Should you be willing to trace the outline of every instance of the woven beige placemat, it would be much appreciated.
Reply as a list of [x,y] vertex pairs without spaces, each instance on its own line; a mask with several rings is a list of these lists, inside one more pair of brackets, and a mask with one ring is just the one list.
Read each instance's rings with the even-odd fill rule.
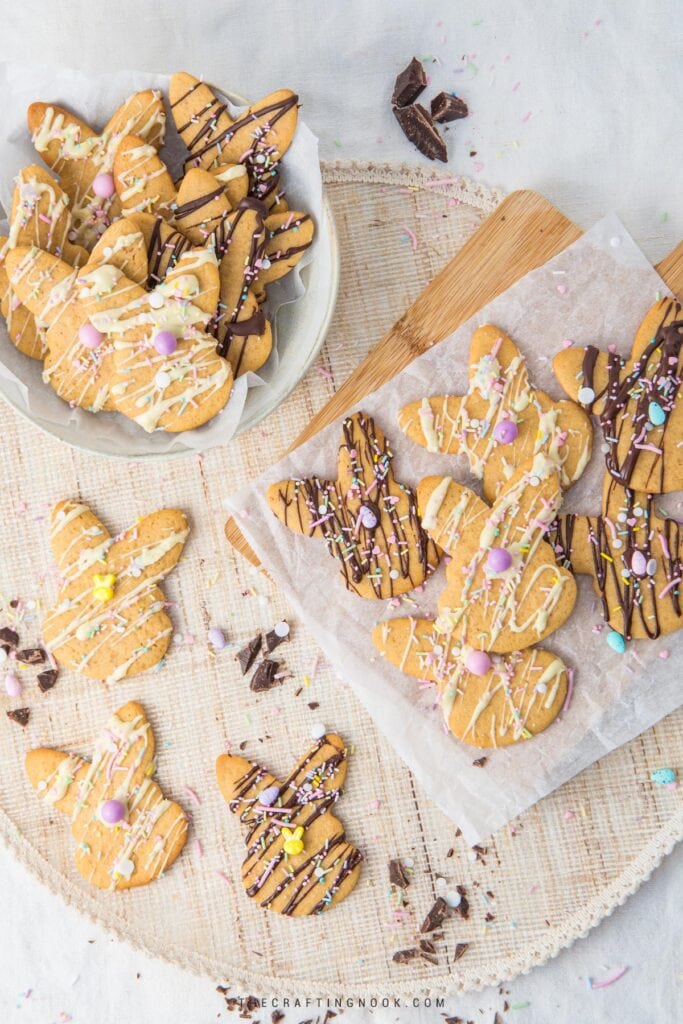
[[[8,602],[20,597],[24,611],[19,627],[23,644],[37,640],[42,609],[56,589],[47,540],[46,515],[54,500],[80,495],[116,532],[155,506],[174,505],[188,512],[194,529],[184,559],[165,585],[177,634],[165,667],[110,689],[64,672],[52,692],[40,694],[31,668],[22,673],[26,688],[20,702],[1,696],[3,707],[20,704],[32,708],[27,730],[0,718],[0,834],[30,871],[79,910],[139,948],[244,991],[308,994],[408,994],[477,988],[531,969],[583,934],[635,890],[683,833],[682,791],[653,787],[649,778],[652,768],[683,764],[683,712],[679,712],[575,779],[477,851],[468,850],[451,822],[433,807],[345,685],[316,654],[315,639],[292,623],[292,640],[276,652],[292,675],[273,691],[255,696],[240,675],[232,656],[259,629],[270,628],[288,612],[264,575],[250,568],[225,542],[223,497],[273,461],[501,198],[462,179],[445,185],[413,169],[334,164],[324,170],[341,244],[341,283],[336,316],[322,354],[295,393],[262,425],[230,446],[201,457],[156,466],[112,462],[73,451],[46,437],[3,406],[1,410],[3,489],[0,493],[2,625],[17,614]],[[280,772],[310,743],[311,729],[319,722],[340,732],[352,748],[347,789],[337,809],[351,839],[366,855],[357,892],[332,912],[315,919],[282,919],[248,902],[238,882],[243,839],[214,785],[213,762],[228,742]],[[143,701],[157,733],[159,782],[194,818],[188,849],[165,878],[139,890],[113,895],[90,890],[73,868],[68,824],[35,798],[22,771],[23,752],[32,745],[54,745],[88,754],[93,737],[112,710],[132,697]],[[440,877],[448,888],[464,885],[470,905],[470,917],[446,922],[437,962],[393,963],[392,954],[414,944],[414,933],[440,890]],[[388,885],[387,861],[396,855],[413,862],[412,882],[402,907]],[[234,646],[215,657],[209,653],[205,637],[210,625],[222,626]],[[455,943],[470,943],[464,955],[455,960]]]

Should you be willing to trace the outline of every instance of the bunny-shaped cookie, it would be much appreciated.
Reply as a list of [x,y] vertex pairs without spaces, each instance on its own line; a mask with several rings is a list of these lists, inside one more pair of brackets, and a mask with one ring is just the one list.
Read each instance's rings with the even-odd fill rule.
[[58,106],[39,102],[30,105],[26,115],[34,146],[50,168],[59,175],[61,186],[69,197],[74,224],[74,240],[90,250],[108,224],[119,212],[112,173],[117,148],[123,138],[131,134],[140,136],[144,142],[157,149],[163,144],[165,129],[165,111],[161,93],[156,90],[145,90],[131,95],[114,113],[100,135],[77,116]]
[[653,638],[673,632],[683,626],[683,607],[681,582],[683,578],[683,527],[677,521],[659,515],[655,508],[654,496],[623,487],[607,473],[603,484],[602,513],[597,515],[560,514],[548,539],[554,543],[558,562],[575,573],[591,575],[596,593],[601,597],[604,618],[615,632],[625,639]]
[[185,515],[178,510],[164,509],[139,519],[122,534],[112,537],[103,524],[85,504],[66,499],[54,506],[50,518],[50,539],[52,551],[63,581],[56,603],[43,622],[42,632],[45,644],[57,662],[92,678],[114,682],[149,669],[164,657],[172,635],[172,624],[165,610],[165,597],[159,586],[180,558],[189,530]]
[[581,476],[590,458],[592,435],[590,420],[574,403],[566,401],[557,402],[531,384],[523,357],[514,342],[495,325],[484,325],[473,334],[470,352],[469,391],[463,396],[447,395],[423,399],[402,409],[399,418],[401,429],[413,440],[435,453],[462,453],[467,457],[471,472],[483,482],[484,495],[490,502],[520,466],[536,453],[543,452],[554,460],[559,469],[562,486],[566,489]]
[[683,394],[679,388],[683,371],[683,317],[680,303],[670,298],[661,298],[651,307],[639,327],[634,340],[630,360],[625,360],[615,352],[603,352],[592,346],[583,349],[571,348],[558,353],[553,361],[553,368],[560,383],[568,395],[600,419],[607,447],[606,465],[608,471],[622,486],[651,494],[675,491],[683,488]]
[[26,757],[26,771],[35,790],[51,806],[70,817],[72,833],[76,843],[74,854],[77,869],[86,880],[100,889],[123,890],[146,884],[163,874],[179,856],[187,837],[187,817],[179,805],[165,798],[160,788],[150,777],[154,770],[155,745],[153,732],[142,707],[137,702],[128,702],[112,716],[96,741],[92,761],[54,749],[40,748],[29,751]]
[[0,309],[6,320],[9,336],[20,352],[34,359],[42,359],[46,350],[45,332],[42,325],[37,324],[34,316],[19,300],[12,290],[6,268],[5,257],[9,251],[19,246],[33,246],[55,254],[74,267],[83,266],[88,260],[88,251],[70,241],[72,221],[68,197],[48,171],[36,165],[31,165],[22,169],[17,175],[9,221],[9,234],[7,238],[0,238]]
[[267,498],[272,511],[290,529],[308,536],[325,538],[329,554],[339,559],[346,588],[364,598],[390,598],[408,591],[421,584],[439,563],[439,553],[423,529],[418,516],[415,495],[411,489],[395,480],[391,464],[393,456],[389,443],[373,418],[358,412],[344,420],[338,460],[338,478],[334,481],[322,480],[316,477],[282,481],[269,487]]
[[328,734],[317,740],[282,783],[256,763],[228,753],[217,758],[216,769],[219,788],[231,811],[238,815],[245,834],[247,852],[242,868],[242,881],[247,895],[274,912],[294,916],[317,914],[338,903],[350,893],[358,879],[362,854],[346,840],[344,828],[331,810],[340,797],[346,773],[346,748],[338,735]]

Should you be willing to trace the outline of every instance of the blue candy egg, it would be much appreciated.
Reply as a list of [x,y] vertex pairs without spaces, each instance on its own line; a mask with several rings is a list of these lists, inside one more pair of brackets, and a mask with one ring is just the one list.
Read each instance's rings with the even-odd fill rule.
[[666,420],[666,413],[659,403],[653,401],[649,403],[648,414],[649,421],[656,427],[664,424]]
[[611,630],[607,635],[606,639],[608,644],[616,653],[623,654],[626,649],[626,643],[624,637],[616,631]]
[[676,780],[676,773],[674,769],[670,768],[660,768],[653,771],[650,776],[652,781],[653,782],[659,785],[668,785],[674,783]]

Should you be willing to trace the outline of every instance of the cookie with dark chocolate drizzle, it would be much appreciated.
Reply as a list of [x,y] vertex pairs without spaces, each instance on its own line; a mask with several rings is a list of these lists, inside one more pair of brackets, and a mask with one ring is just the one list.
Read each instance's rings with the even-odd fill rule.
[[288,528],[311,537],[323,537],[329,553],[338,559],[347,589],[365,598],[387,599],[406,592],[421,584],[439,563],[439,550],[423,529],[418,513],[415,491],[394,479],[392,467],[393,452],[388,441],[373,419],[359,411],[343,421],[337,480],[331,481],[315,477],[280,481],[268,489],[268,501],[272,511]]
[[289,916],[318,914],[344,899],[355,886],[359,876],[362,853],[346,840],[344,828],[331,810],[340,797],[346,773],[346,748],[338,735],[328,734],[317,740],[282,783],[257,763],[232,754],[221,755],[217,760],[216,769],[219,788],[231,811],[238,816],[244,832],[247,851],[242,867],[242,883],[248,896],[270,910]]
[[656,638],[683,627],[683,607],[681,601],[681,582],[683,575],[683,550],[681,525],[673,519],[660,516],[655,508],[653,495],[623,487],[607,473],[603,486],[602,513],[597,515],[560,514],[554,524],[549,538],[554,545],[558,563],[576,573],[591,575],[596,593],[601,597],[604,618],[611,628],[626,639]]
[[607,445],[606,466],[612,477],[626,488],[651,494],[666,493],[680,489],[683,484],[683,404],[681,391],[683,331],[680,303],[668,297],[661,299],[650,308],[636,333],[630,359],[626,360],[615,352],[604,352],[591,345],[581,349],[569,348],[558,353],[553,362],[554,371],[566,393],[591,413],[599,417]]

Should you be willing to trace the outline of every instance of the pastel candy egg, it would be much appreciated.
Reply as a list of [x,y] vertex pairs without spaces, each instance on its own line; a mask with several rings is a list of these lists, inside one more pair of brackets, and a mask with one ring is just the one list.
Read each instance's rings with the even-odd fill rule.
[[11,697],[18,697],[22,691],[22,684],[18,677],[13,673],[8,673],[5,677],[4,683],[7,694]]
[[577,397],[580,403],[586,405],[591,404],[595,399],[595,393],[593,389],[587,386],[585,386],[579,389]]
[[494,427],[493,432],[494,439],[501,444],[510,444],[514,442],[518,436],[519,431],[515,422],[509,419],[505,419],[498,421]]
[[359,512],[359,518],[362,526],[368,529],[375,529],[378,523],[378,518],[373,508],[368,505],[362,505]]
[[90,322],[86,322],[79,327],[78,334],[79,340],[84,347],[94,350],[100,346],[103,341],[105,336]]
[[663,425],[666,420],[666,413],[660,404],[654,401],[650,401],[648,409],[648,416],[649,420],[655,427]]
[[607,635],[606,639],[608,644],[616,653],[623,654],[626,649],[626,643],[624,637],[616,631],[610,630]]
[[208,643],[216,650],[222,650],[226,645],[226,640],[222,630],[217,627],[211,627],[208,632]]
[[162,370],[157,373],[154,379],[155,386],[161,390],[167,387],[171,384],[171,378],[170,374]]
[[103,802],[100,807],[100,817],[105,824],[114,825],[122,821],[126,815],[126,808],[123,802],[117,799],[112,799]]
[[647,563],[646,567],[646,571],[648,576],[653,576],[656,574],[658,566],[657,560],[654,558],[650,558]]
[[655,784],[662,785],[670,785],[676,782],[676,773],[674,769],[670,768],[661,768],[654,770],[651,774],[651,779]]
[[491,660],[489,655],[485,651],[471,650],[466,657],[465,664],[468,671],[474,675],[481,676],[485,675],[489,670],[491,666]]
[[279,786],[272,785],[263,790],[259,796],[259,802],[264,806],[272,806],[279,797]]
[[634,574],[638,576],[646,576],[648,561],[642,551],[636,549],[633,553],[631,560],[631,569]]
[[504,548],[491,548],[488,554],[487,561],[487,566],[490,571],[497,573],[505,572],[509,569],[512,563],[512,557],[509,551]]
[[97,197],[107,199],[113,197],[115,190],[114,176],[110,173],[99,173],[94,179],[92,185],[93,192]]
[[177,340],[174,334],[170,331],[166,330],[162,330],[157,333],[154,338],[154,346],[158,353],[162,355],[171,355],[177,350]]

